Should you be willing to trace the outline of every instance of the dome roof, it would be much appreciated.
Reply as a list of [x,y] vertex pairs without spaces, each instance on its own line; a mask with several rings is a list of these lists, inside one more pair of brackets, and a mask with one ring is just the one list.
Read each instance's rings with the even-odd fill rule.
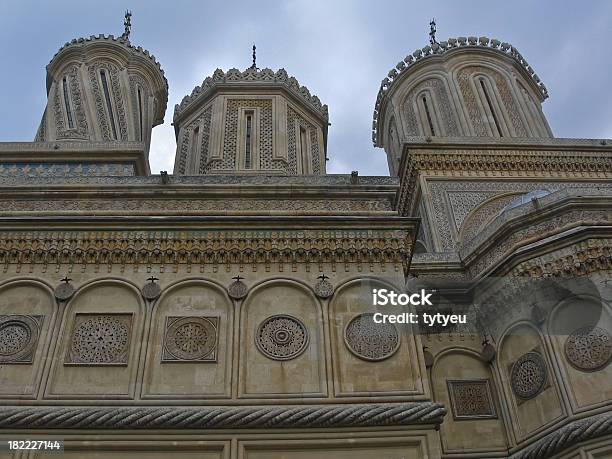
[[508,43],[485,37],[458,37],[437,43],[433,43],[415,51],[406,57],[390,70],[386,78],[382,80],[377,97],[373,116],[372,135],[373,142],[377,146],[378,124],[378,116],[381,106],[387,95],[394,85],[406,71],[415,65],[427,60],[436,58],[458,49],[466,49],[489,50],[512,58],[527,74],[539,91],[543,99],[548,98],[548,91],[535,72],[515,47]]
[[184,97],[180,104],[175,105],[174,116],[175,120],[197,104],[196,102],[204,99],[218,88],[241,88],[247,85],[254,87],[276,87],[284,89],[300,100],[315,113],[327,121],[328,117],[328,106],[322,103],[316,95],[312,95],[306,86],[301,86],[297,79],[288,75],[285,69],[280,69],[275,72],[268,68],[260,69],[251,67],[243,71],[233,68],[225,72],[220,69],[215,70],[212,77],[207,77],[200,86],[194,88],[190,95]]

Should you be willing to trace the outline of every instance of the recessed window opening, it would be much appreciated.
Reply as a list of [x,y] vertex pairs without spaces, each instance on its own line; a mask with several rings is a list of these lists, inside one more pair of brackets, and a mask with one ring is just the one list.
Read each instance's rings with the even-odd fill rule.
[[140,136],[140,141],[144,140],[143,139],[144,126],[143,125],[143,105],[141,88],[139,86],[137,90],[138,103],[139,115]]
[[113,111],[111,101],[107,79],[105,70],[100,70],[100,76],[102,83],[103,90],[107,107],[107,110],[109,115],[111,127],[112,129],[113,139],[117,140],[117,133]]
[[422,100],[425,111],[431,135],[434,136],[436,135],[430,111],[428,105],[426,96],[422,96]]
[[248,112],[250,113],[246,113],[245,124],[245,159],[244,163],[245,165],[245,169],[252,169],[252,132],[253,116],[252,112]]
[[299,138],[300,136],[300,148],[302,164],[302,169],[303,173],[307,173],[307,162],[308,158],[307,151],[308,147],[307,146],[307,135],[305,127],[300,127]]
[[490,99],[483,79],[480,79],[480,84],[488,106],[493,118],[494,124],[498,133],[499,137],[503,137],[503,135],[494,109]]
[[62,83],[63,85],[63,94],[64,100],[65,110],[67,117],[68,125],[69,129],[73,129],[74,125],[70,102],[69,96],[69,92],[67,79],[65,76]]

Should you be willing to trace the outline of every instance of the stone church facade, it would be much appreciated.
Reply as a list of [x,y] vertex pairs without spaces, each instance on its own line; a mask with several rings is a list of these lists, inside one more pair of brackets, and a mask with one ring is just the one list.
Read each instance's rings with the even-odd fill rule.
[[[401,60],[382,82],[374,110],[373,143],[386,152],[391,176],[326,175],[328,107],[283,69],[218,70],[174,108],[177,147],[173,174],[151,174],[148,158],[152,128],[164,121],[169,86],[155,57],[129,41],[129,26],[122,37],[94,36],[66,43],[47,66],[48,103],[34,142],[0,144],[0,438],[4,439],[60,438],[65,441],[64,457],[308,459],[312,458],[612,458],[611,214],[612,140],[555,138],[540,107],[548,91],[521,54],[511,45],[481,36],[433,42]],[[381,288],[403,292],[424,286],[437,293],[437,310],[466,313],[469,324],[434,328],[374,322],[372,313],[396,309],[372,305],[370,291]],[[0,458],[48,457],[46,452],[0,452]]]

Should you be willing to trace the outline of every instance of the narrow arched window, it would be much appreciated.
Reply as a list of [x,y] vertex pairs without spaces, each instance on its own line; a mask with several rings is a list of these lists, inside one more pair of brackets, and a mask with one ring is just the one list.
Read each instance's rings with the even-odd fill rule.
[[253,112],[247,112],[245,115],[245,143],[244,148],[245,154],[244,159],[245,169],[252,169],[252,161],[253,139],[252,131],[253,125]]
[[111,95],[110,97],[109,87],[107,79],[107,73],[103,68],[100,72],[100,76],[105,100],[113,137],[116,141],[118,139],[116,126],[115,123],[115,118],[111,101]]
[[74,129],[74,124],[71,104],[70,101],[69,84],[66,76],[64,76],[62,82],[63,97],[64,101],[64,106],[68,124],[68,129]]
[[427,97],[423,94],[422,99],[423,105],[431,135],[435,137],[436,133],[433,122],[431,114],[427,100]]
[[143,142],[144,134],[144,121],[143,110],[144,112],[143,101],[142,92],[140,86],[138,86],[137,89],[138,106],[139,122],[140,131],[139,136],[139,140]]
[[494,107],[491,101],[491,98],[487,89],[484,78],[479,78],[479,83],[481,87],[487,107],[488,111],[492,117],[495,130],[499,137],[503,137],[503,135],[499,120]]

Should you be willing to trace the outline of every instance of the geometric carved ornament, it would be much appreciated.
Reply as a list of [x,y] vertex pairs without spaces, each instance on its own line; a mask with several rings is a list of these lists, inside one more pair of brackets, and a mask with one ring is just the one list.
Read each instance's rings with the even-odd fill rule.
[[457,420],[464,419],[472,419],[493,418],[497,417],[489,380],[487,379],[476,379],[472,380],[448,380],[447,383],[453,414],[453,418]]
[[75,314],[72,335],[65,359],[65,364],[72,365],[127,365],[132,323],[132,314]]
[[516,396],[523,400],[527,400],[533,398],[543,391],[547,382],[547,368],[544,360],[539,352],[532,351],[524,354],[512,365],[510,381],[512,389]]
[[353,354],[362,359],[370,361],[380,361],[391,357],[398,349],[400,345],[400,336],[396,326],[388,323],[376,323],[373,319],[374,313],[363,313],[353,318],[347,325],[344,332],[344,340],[347,347]]
[[575,330],[567,339],[565,345],[565,351],[566,357],[570,364],[575,368],[582,371],[596,371],[606,366],[609,362],[612,355],[612,339],[608,331],[599,327],[588,326]]
[[213,317],[195,316],[189,317],[173,317],[171,316],[166,318],[166,325],[162,358],[162,362],[217,362],[217,357],[218,333],[219,317]]
[[288,315],[274,315],[264,320],[259,326],[256,332],[255,338],[255,342],[258,348],[264,355],[273,360],[288,360],[296,358],[304,352],[308,346],[309,340],[308,332],[304,324],[296,318]]
[[44,316],[39,315],[35,316],[21,315],[0,315],[0,363],[32,363],[39,337],[40,331]]

